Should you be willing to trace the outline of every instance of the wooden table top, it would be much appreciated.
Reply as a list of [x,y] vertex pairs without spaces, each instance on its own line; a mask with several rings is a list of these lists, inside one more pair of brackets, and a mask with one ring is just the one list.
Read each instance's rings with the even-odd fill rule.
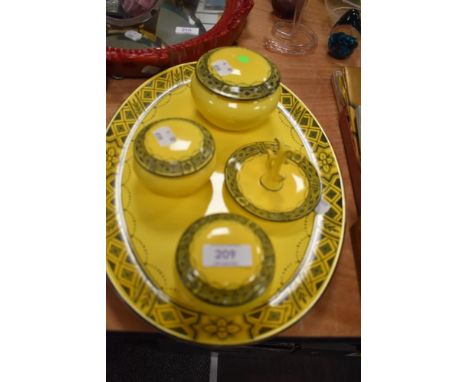
[[[274,20],[270,0],[256,0],[256,4],[249,15],[247,25],[238,40],[238,44],[259,51],[276,63],[281,73],[283,83],[299,96],[317,118],[332,144],[342,171],[346,200],[346,227],[341,256],[329,286],[315,306],[296,324],[280,335],[284,336],[317,337],[345,337],[360,336],[360,295],[350,236],[350,227],[358,218],[343,144],[338,124],[338,115],[331,83],[332,72],[344,66],[360,66],[360,48],[357,48],[351,57],[342,61],[335,60],[327,55],[327,41],[331,26],[322,0],[311,0],[304,13],[304,22],[314,30],[318,37],[318,46],[312,54],[299,57],[284,56],[266,51],[262,44],[263,36],[268,33]],[[106,294],[107,330],[138,331],[152,332],[156,330],[132,311],[116,293],[109,281],[107,281]],[[146,79],[129,79],[119,80],[107,79],[107,124],[125,99]]]

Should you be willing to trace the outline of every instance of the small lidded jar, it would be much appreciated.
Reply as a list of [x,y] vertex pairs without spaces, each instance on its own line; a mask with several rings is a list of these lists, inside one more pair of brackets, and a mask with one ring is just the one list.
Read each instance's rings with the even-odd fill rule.
[[194,295],[200,299],[211,304],[221,306],[235,306],[244,304],[261,295],[266,291],[273,277],[275,265],[275,258],[273,246],[266,233],[256,224],[243,216],[226,213],[220,213],[203,217],[189,226],[180,239],[176,253],[176,263],[178,274],[186,288]]
[[168,118],[155,121],[142,129],[137,135],[134,142],[134,167],[137,175],[144,185],[156,193],[167,196],[185,196],[194,192],[208,182],[215,167],[215,144],[212,136],[208,130],[196,122],[185,118]]
[[276,107],[280,97],[280,76],[277,67],[261,54],[243,47],[225,47],[212,50],[203,55],[197,63],[195,72],[191,82],[191,92],[199,112],[209,121],[220,128],[228,130],[238,131],[256,127],[268,118],[270,114]]

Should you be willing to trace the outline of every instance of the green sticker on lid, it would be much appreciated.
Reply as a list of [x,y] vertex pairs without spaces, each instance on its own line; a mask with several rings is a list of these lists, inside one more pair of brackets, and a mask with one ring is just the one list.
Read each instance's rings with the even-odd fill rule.
[[239,62],[244,63],[248,63],[250,60],[251,59],[247,56],[245,55],[242,55],[238,56],[238,58]]

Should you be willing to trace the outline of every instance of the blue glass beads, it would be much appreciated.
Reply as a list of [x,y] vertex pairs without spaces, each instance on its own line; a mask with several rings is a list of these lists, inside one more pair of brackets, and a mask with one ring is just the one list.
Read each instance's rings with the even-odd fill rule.
[[342,32],[338,32],[336,33],[332,33],[329,38],[328,43],[328,51],[331,56],[337,59],[344,59],[350,56],[355,48],[359,45],[356,38],[352,36]]
[[361,23],[359,10],[351,9],[342,16],[337,22],[333,28],[329,37],[328,44],[328,54],[337,59],[344,59],[350,56],[354,50],[358,45],[358,40],[360,36]]

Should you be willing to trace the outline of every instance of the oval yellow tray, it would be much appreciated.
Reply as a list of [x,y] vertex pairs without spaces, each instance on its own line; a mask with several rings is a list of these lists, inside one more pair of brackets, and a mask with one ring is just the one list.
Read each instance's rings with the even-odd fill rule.
[[[280,103],[270,117],[257,129],[240,132],[219,131],[196,111],[190,92],[190,81],[196,63],[188,63],[171,68],[151,78],[138,88],[122,105],[107,128],[106,145],[107,274],[117,291],[133,310],[161,331],[186,341],[208,345],[224,346],[246,344],[263,340],[279,333],[300,319],[319,299],[331,278],[339,257],[344,233],[345,211],[342,179],[335,155],[325,134],[312,114],[292,92],[282,85]],[[275,273],[269,286],[262,295],[243,305],[232,307],[221,307],[199,300],[185,288],[177,274],[175,257],[178,241],[187,227],[202,216],[226,212],[245,216],[262,228],[270,238],[275,252]],[[321,199],[314,211],[299,219],[288,222],[267,221],[249,213],[236,203],[224,185],[224,167],[227,160],[237,149],[253,142],[271,141],[276,138],[308,157],[318,172],[321,184]],[[139,181],[133,170],[133,141],[138,131],[154,120],[171,117],[188,118],[203,124],[212,134],[216,143],[217,166],[208,184],[192,195],[182,198],[163,197],[148,191]]]

